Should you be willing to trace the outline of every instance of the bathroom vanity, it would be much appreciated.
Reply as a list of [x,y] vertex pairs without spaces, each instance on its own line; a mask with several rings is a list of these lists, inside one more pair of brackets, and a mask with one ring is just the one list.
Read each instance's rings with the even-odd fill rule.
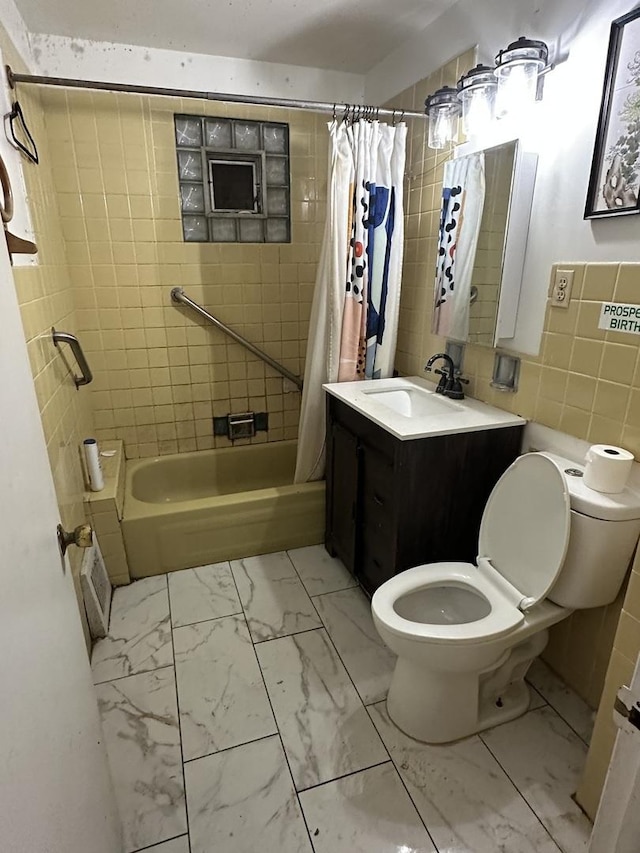
[[451,401],[435,394],[433,385],[417,377],[324,385],[327,395],[327,487],[325,544],[329,553],[340,558],[369,594],[398,572],[422,563],[448,560],[475,561],[479,526],[485,503],[496,481],[521,451],[523,419],[474,400]]

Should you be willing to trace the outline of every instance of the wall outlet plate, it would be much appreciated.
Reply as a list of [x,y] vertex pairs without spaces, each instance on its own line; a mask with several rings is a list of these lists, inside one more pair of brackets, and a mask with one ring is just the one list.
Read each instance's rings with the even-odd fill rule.
[[554,275],[551,292],[551,305],[557,307],[568,308],[571,296],[574,276],[574,270],[568,269],[556,269]]

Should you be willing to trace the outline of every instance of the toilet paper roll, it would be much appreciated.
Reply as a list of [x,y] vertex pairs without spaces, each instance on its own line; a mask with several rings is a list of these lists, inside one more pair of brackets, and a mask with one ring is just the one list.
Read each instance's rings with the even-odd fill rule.
[[611,494],[623,492],[630,474],[635,457],[629,452],[621,448],[605,445],[593,445],[588,451],[585,458],[586,462],[584,473],[584,484],[596,491]]
[[84,439],[83,445],[91,491],[101,491],[104,487],[104,478],[100,463],[98,447],[97,441],[93,438]]

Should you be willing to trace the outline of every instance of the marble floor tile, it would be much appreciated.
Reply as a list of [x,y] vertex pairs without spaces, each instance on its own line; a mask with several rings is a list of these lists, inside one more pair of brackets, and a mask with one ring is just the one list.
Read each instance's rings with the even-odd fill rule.
[[311,596],[322,594],[357,586],[357,582],[339,559],[330,556],[323,545],[313,545],[291,550],[287,552],[307,592]]
[[123,830],[126,851],[136,851],[187,832],[187,825],[174,675],[173,666],[97,685],[96,689],[105,741]]
[[530,697],[529,710],[534,710],[538,708],[543,707],[548,704],[546,700],[536,689],[531,683],[528,684]]
[[256,650],[297,789],[300,790],[385,761],[389,757],[325,631],[317,630],[275,640],[257,646]]
[[311,853],[311,846],[279,738],[275,736],[193,761],[185,765],[185,772],[191,843],[191,853],[255,853],[260,850],[269,853]]
[[487,748],[477,736],[448,745],[426,745],[410,738],[397,729],[388,717],[385,702],[369,706],[369,712],[437,848],[449,853],[558,853],[558,849],[546,831]]
[[258,642],[319,627],[321,623],[313,605],[285,551],[234,561],[231,566],[253,641]]
[[130,585],[116,588],[113,595],[108,636],[97,641],[92,652],[92,671],[95,684],[167,666],[173,663],[167,584],[166,575],[139,580]]
[[277,732],[268,698],[244,617],[240,614],[174,629],[175,662],[184,759],[185,761],[266,736]]
[[189,848],[189,841],[187,835],[183,835],[179,837],[151,847],[144,848],[144,853],[190,853]]
[[315,853],[396,853],[401,850],[416,853],[435,853],[435,848],[393,765],[389,763],[362,771],[300,793],[300,801],[313,842]]
[[316,608],[363,702],[368,704],[380,701],[386,697],[397,657],[384,644],[375,628],[372,618],[370,601],[358,587],[319,596],[313,599]]
[[172,625],[176,627],[192,624],[242,612],[231,570],[228,561],[187,570],[169,573],[168,578]]
[[590,741],[594,724],[595,712],[542,661],[538,658],[532,664],[526,678],[587,745]]
[[572,799],[584,765],[587,750],[585,745],[553,709],[548,706],[528,713],[518,719],[483,733],[481,737],[561,848],[566,853],[585,851],[591,828],[589,821]]

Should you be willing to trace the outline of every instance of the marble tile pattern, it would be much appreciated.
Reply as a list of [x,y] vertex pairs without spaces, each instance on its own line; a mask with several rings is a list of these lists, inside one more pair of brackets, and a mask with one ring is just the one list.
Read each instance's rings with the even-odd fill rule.
[[272,853],[313,853],[400,853],[585,853],[591,825],[571,799],[584,763],[591,716],[579,699],[544,665],[536,661],[529,673],[531,700],[529,711],[518,719],[459,742],[437,746],[420,743],[404,735],[390,722],[384,700],[394,660],[377,637],[366,598],[321,547],[292,550],[300,575],[285,552],[141,580],[115,592],[109,636],[96,644],[92,664],[107,750],[123,825],[126,853]]
[[558,853],[557,847],[493,756],[477,736],[447,745],[427,745],[411,739],[396,728],[388,717],[384,702],[369,707],[370,714],[437,848],[448,853],[537,853]]
[[316,853],[389,853],[393,851],[410,851],[414,853],[434,853],[435,848],[393,765],[386,763],[300,793],[300,801]]
[[339,559],[330,556],[323,545],[313,545],[291,550],[287,552],[308,594],[313,596],[358,586],[357,582]]
[[172,626],[177,627],[243,612],[242,611],[229,563],[225,562],[171,573],[168,577]]
[[527,675],[527,679],[544,698],[587,745],[590,741],[595,719],[595,714],[583,700],[569,688],[562,681],[539,657],[532,664]]
[[364,704],[377,703],[386,697],[395,665],[396,657],[382,641],[373,623],[370,601],[358,587],[315,597],[313,600],[328,633],[340,656]]
[[313,605],[298,576],[292,563],[284,551],[232,562],[231,566],[252,638],[256,642],[262,641],[320,627],[321,623]]
[[531,712],[511,722],[482,733],[483,740],[564,852],[585,851],[592,825],[570,796],[575,792],[586,757],[586,746],[552,708],[546,707]]
[[134,674],[152,670],[173,664],[173,657],[166,575],[139,580],[129,586],[115,589],[112,602],[109,631],[108,635],[95,644],[92,655],[92,671],[95,684]]
[[234,615],[174,629],[175,664],[182,736],[183,754],[185,761],[266,736],[277,732],[268,698],[244,617]]
[[386,761],[388,756],[326,632],[321,629],[275,640],[256,646],[257,653],[297,790],[301,790],[320,783]]
[[184,834],[187,830],[181,751],[173,667],[165,667],[151,672],[143,673],[97,685],[96,689],[102,724],[123,830],[126,853]]
[[279,738],[275,736],[193,761],[185,765],[186,786],[190,826],[191,853],[273,853],[311,853],[312,849]]

